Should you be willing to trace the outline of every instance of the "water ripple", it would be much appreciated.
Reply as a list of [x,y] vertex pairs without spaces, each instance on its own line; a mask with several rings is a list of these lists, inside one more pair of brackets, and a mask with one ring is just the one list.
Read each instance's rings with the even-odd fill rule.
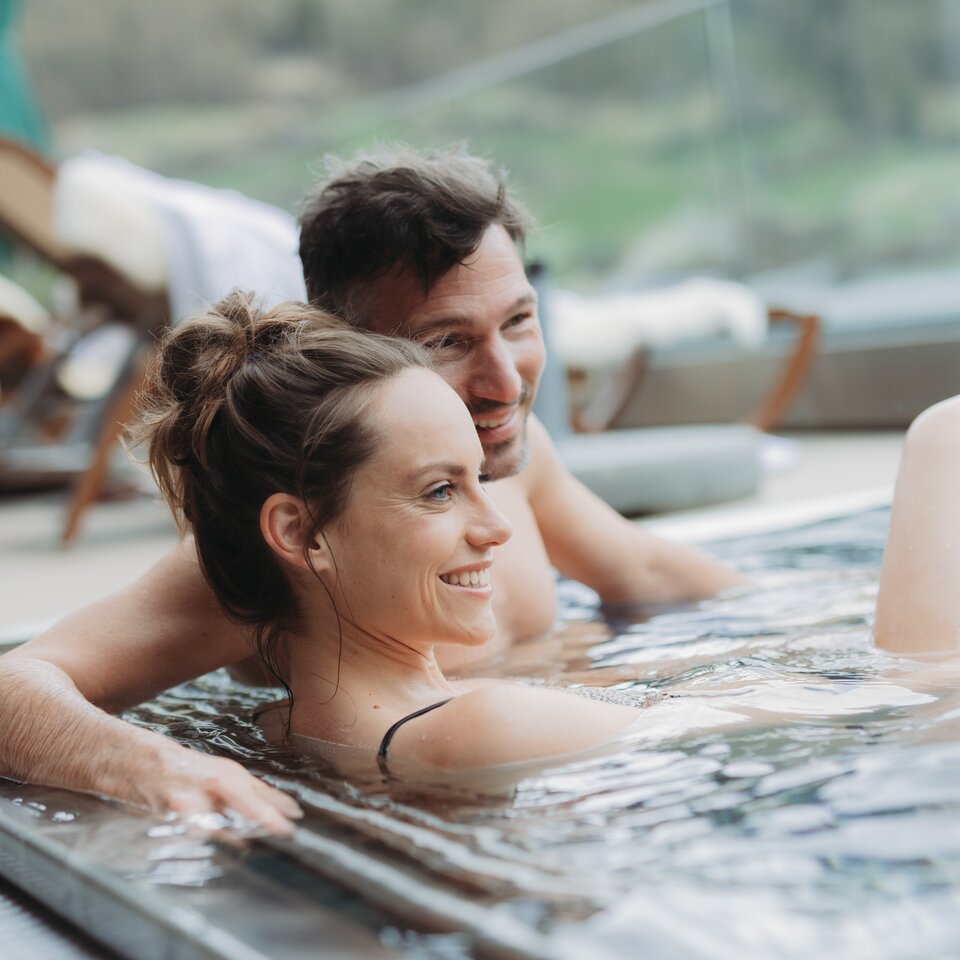
[[[752,957],[869,956],[878,960],[960,954],[955,918],[960,905],[960,710],[955,689],[911,691],[909,664],[872,649],[870,625],[888,514],[883,509],[774,536],[744,538],[718,547],[723,556],[756,573],[760,585],[691,608],[602,608],[593,592],[573,583],[560,585],[565,624],[550,647],[521,649],[498,668],[499,674],[604,688],[646,704],[652,691],[678,695],[645,709],[685,711],[697,703],[745,717],[725,728],[689,728],[651,740],[635,738],[603,754],[532,772],[510,789],[348,784],[328,765],[267,745],[249,716],[270,693],[233,684],[221,671],[179,688],[128,714],[132,720],[212,753],[235,758],[300,797],[313,823],[386,858],[400,858],[414,876],[493,899],[516,920],[549,936],[558,956],[737,958]],[[157,882],[192,882],[203,873],[206,848],[181,846],[151,863]],[[412,956],[470,956],[470,941],[454,937],[426,938],[407,933],[394,938]]]

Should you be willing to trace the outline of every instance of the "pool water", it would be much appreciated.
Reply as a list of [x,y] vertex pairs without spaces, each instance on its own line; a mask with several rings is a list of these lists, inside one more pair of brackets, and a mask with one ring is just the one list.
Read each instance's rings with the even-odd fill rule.
[[[288,752],[267,746],[248,716],[266,692],[234,684],[222,673],[210,674],[127,715],[207,751],[233,757],[298,794],[316,824],[332,826],[345,844],[405,865],[411,884],[437,885],[488,909],[489,921],[534,931],[560,956],[673,958],[948,957],[960,955],[960,680],[956,665],[907,661],[874,649],[869,633],[888,511],[873,510],[808,527],[717,544],[711,549],[755,575],[756,585],[737,595],[675,609],[600,608],[592,592],[576,584],[562,584],[562,624],[556,638],[522,647],[493,669],[498,675],[591,686],[649,703],[651,690],[671,694],[646,709],[684,711],[697,704],[738,712],[746,718],[730,726],[635,737],[601,753],[531,771],[509,790],[495,780],[427,789],[404,783],[349,785],[319,760],[300,765]],[[475,935],[421,935],[396,924],[380,931],[384,942],[414,957],[470,957],[478,952]],[[921,667],[936,680],[914,685],[910,675]]]

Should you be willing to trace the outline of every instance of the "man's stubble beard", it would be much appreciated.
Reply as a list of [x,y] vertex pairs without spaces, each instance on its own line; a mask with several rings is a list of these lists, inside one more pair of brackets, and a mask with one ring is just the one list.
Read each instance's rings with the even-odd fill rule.
[[[532,412],[537,389],[524,382],[517,406],[522,413],[522,423],[516,436],[509,440],[484,448],[485,457],[483,471],[488,481],[505,479],[518,474],[528,465],[530,458],[528,435],[529,418]],[[481,406],[471,406],[470,411],[473,417],[489,412]],[[490,404],[491,409],[495,409],[495,404]]]
[[483,469],[488,481],[493,481],[504,479],[519,474],[528,465],[530,457],[530,451],[528,439],[528,423],[530,412],[529,408],[524,415],[523,423],[516,437],[512,439],[495,445],[485,451],[485,457]]

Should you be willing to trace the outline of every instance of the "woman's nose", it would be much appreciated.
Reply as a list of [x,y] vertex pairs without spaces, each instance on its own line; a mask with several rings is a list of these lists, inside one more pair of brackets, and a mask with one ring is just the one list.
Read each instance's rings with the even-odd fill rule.
[[481,496],[478,515],[472,529],[472,539],[476,545],[491,546],[499,546],[506,542],[513,533],[513,527],[485,493],[481,491]]

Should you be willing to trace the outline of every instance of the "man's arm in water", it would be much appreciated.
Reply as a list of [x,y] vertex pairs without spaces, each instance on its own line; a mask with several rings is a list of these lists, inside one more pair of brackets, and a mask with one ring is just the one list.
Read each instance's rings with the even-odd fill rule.
[[553,444],[542,425],[532,416],[529,421],[530,463],[526,471],[530,501],[550,559],[562,574],[593,587],[605,601],[661,603],[698,600],[746,581],[746,577],[698,549],[666,540],[625,519],[591,492],[565,469]]
[[271,829],[285,833],[299,809],[290,798],[258,780],[233,761],[210,757],[110,715],[215,668],[239,662],[251,653],[243,630],[227,620],[203,579],[191,541],[176,548],[129,588],[66,617],[46,632],[0,658],[0,775],[47,785],[106,795],[161,811],[171,810],[187,814],[230,809]]

